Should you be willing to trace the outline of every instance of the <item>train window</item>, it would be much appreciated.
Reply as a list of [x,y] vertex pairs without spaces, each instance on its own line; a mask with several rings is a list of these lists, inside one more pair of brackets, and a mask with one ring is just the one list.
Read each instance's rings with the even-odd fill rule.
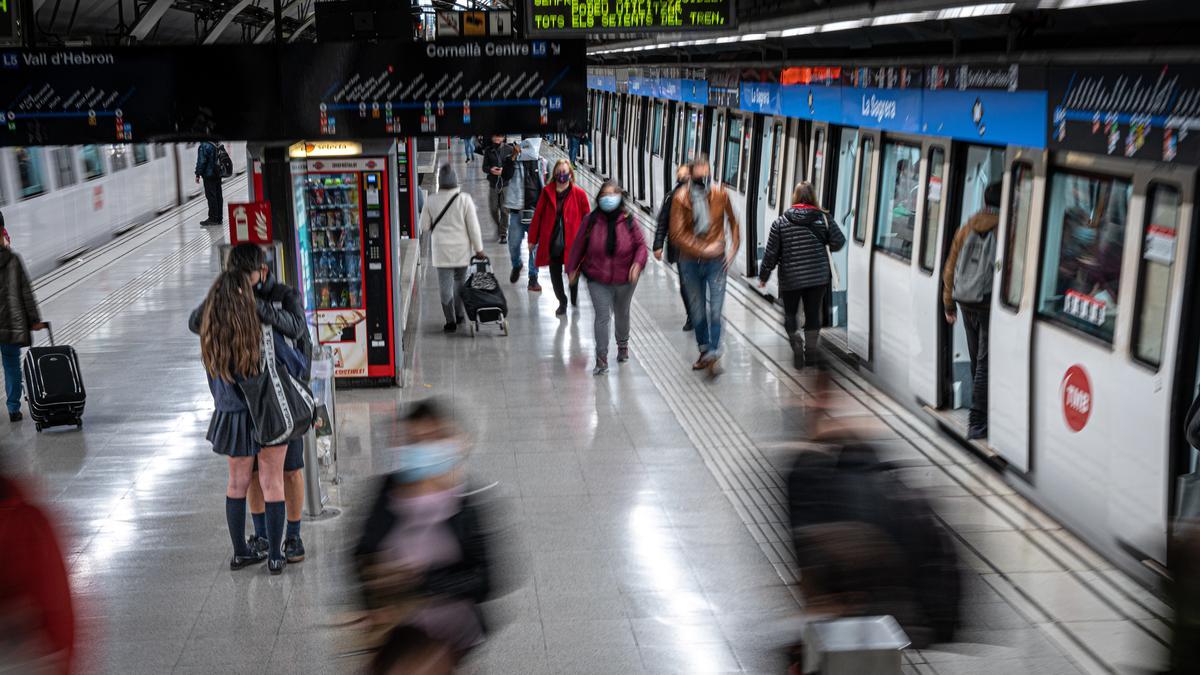
[[1008,307],[1014,310],[1018,308],[1023,292],[1027,243],[1029,234],[1032,209],[1033,169],[1030,165],[1023,163],[1015,164],[1012,170],[1012,191],[1010,202],[1007,239],[1005,243],[1001,301]]
[[774,207],[778,204],[777,193],[777,188],[779,180],[780,159],[782,140],[784,133],[784,129],[782,123],[776,123],[773,127],[769,163],[767,193],[769,206]]
[[654,104],[652,116],[652,133],[651,150],[654,156],[661,156],[662,152],[661,144],[662,138],[663,114],[663,104],[657,100]]
[[1042,275],[1038,311],[1040,315],[1108,342],[1112,341],[1118,311],[1120,274],[1127,214],[1132,191],[1131,183],[1124,179],[1065,171],[1053,174],[1048,202]]
[[119,145],[110,146],[111,160],[111,168],[114,173],[123,170],[128,166],[128,162],[124,146]]
[[153,154],[155,159],[161,159],[166,157],[166,147],[162,144],[155,144],[153,147]]
[[16,160],[19,183],[20,197],[25,199],[45,192],[45,186],[43,177],[41,149],[35,148],[16,147],[14,151]]
[[860,244],[866,242],[866,223],[869,217],[869,191],[873,167],[873,138],[867,137],[862,140],[858,175],[857,180],[858,188],[858,200],[854,218],[854,240]]
[[146,144],[133,144],[133,156],[135,165],[140,165],[145,163],[149,160]]
[[81,147],[81,154],[83,159],[84,173],[85,180],[93,179],[104,175],[104,169],[99,149],[97,145],[86,145]]
[[1181,201],[1179,192],[1176,188],[1160,184],[1152,184],[1150,192],[1149,205],[1143,235],[1142,262],[1138,292],[1137,317],[1134,330],[1135,358],[1156,367],[1161,364],[1168,305],[1170,297],[1170,278],[1175,255]]
[[616,100],[610,99],[610,119],[609,136],[617,137],[619,133],[620,104]]
[[919,182],[920,147],[894,142],[887,142],[884,146],[883,173],[881,184],[875,245],[881,250],[911,261]]
[[820,191],[823,184],[823,174],[825,166],[825,157],[824,159],[826,132],[824,127],[818,127],[814,135],[813,150],[812,172],[811,181],[816,190]]
[[927,272],[933,272],[936,263],[937,235],[940,226],[944,191],[945,167],[945,150],[941,147],[932,147],[929,154],[929,171],[926,192],[925,214],[921,240],[920,263],[921,269]]
[[73,148],[67,147],[61,147],[53,150],[55,168],[57,176],[56,187],[60,189],[66,187],[73,185],[77,182],[74,161],[74,155]]
[[741,157],[741,151],[743,119],[731,116],[729,120],[726,146],[724,160],[724,167],[722,182],[736,189],[739,172],[739,161]]

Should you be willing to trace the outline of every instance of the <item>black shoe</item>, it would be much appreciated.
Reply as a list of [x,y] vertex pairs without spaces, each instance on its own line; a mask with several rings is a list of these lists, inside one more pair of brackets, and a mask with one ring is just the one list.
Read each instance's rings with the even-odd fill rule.
[[685,323],[682,328],[683,332],[690,332],[694,330],[693,325],[689,318]]
[[524,265],[519,265],[511,271],[509,279],[510,283],[516,283],[519,279]]
[[267,555],[266,551],[259,551],[251,549],[250,555],[243,556],[235,555],[230,559],[230,569],[236,571],[252,565],[258,564],[267,559]]
[[287,564],[287,559],[280,559],[273,559],[268,561],[268,569],[271,575],[281,575]]
[[18,422],[22,420],[24,415],[19,411],[9,412],[9,418],[10,422]]
[[456,317],[456,323],[457,325],[461,325],[465,323],[466,321],[466,317],[462,315],[459,315],[461,316]]
[[501,244],[506,244],[507,242],[507,237],[503,235],[502,235],[498,237],[498,243]]
[[627,345],[618,345],[618,349],[617,360],[618,363],[623,363],[629,361],[629,349]]
[[252,552],[261,553],[266,554],[269,550],[269,543],[268,538],[254,535],[247,536],[247,545]]
[[558,316],[564,316],[567,311],[567,307],[566,303],[560,303],[555,313],[557,317]]
[[984,425],[969,426],[967,436],[968,440],[979,440],[987,438],[987,427]]
[[443,329],[443,333],[455,333],[457,329],[457,323],[452,322],[444,324]]
[[305,551],[302,540],[299,536],[287,538],[284,543],[283,549],[286,561],[290,563],[297,563],[305,560]]

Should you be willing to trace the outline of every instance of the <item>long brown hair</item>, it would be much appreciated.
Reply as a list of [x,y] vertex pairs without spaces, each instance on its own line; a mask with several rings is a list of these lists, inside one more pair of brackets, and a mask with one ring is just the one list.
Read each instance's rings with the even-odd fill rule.
[[792,204],[806,204],[814,207],[820,210],[820,206],[817,200],[815,188],[812,183],[805,181],[797,184],[792,192]]
[[246,275],[240,272],[228,271],[222,273],[213,284],[206,298],[202,312],[200,331],[202,360],[207,371],[211,376],[229,382],[235,381],[235,377],[258,374],[260,357],[261,324],[258,316],[252,288]]

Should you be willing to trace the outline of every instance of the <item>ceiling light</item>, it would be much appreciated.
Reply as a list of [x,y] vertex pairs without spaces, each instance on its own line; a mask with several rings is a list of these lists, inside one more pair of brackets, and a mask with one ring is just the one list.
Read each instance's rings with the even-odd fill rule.
[[1043,0],[1039,5],[1039,9],[1072,9],[1103,5],[1116,4],[1138,1],[1141,0]]
[[942,20],[997,15],[1010,13],[1015,3],[995,3],[975,5],[968,5],[948,8],[937,11],[936,18]]
[[717,41],[714,39],[709,38],[705,39],[700,39],[693,42],[694,45],[702,45],[711,44]]
[[718,44],[725,44],[737,41],[739,36],[734,36],[725,36],[717,38],[715,41]]
[[811,34],[817,32],[817,26],[803,26],[782,30],[780,33],[780,37],[786,38],[801,35]]
[[862,19],[856,19],[829,23],[825,24],[820,27],[820,32],[832,32],[850,29],[859,28],[866,24],[868,20]]
[[745,42],[765,40],[767,37],[767,33],[753,33],[740,36],[740,41]]
[[920,22],[925,21],[931,18],[932,12],[908,12],[881,16],[871,19],[871,26],[881,26]]

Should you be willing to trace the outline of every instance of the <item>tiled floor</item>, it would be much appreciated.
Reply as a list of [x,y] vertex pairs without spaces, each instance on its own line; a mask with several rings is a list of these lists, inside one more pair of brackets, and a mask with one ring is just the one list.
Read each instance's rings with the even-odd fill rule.
[[[12,465],[35,476],[62,523],[79,600],[85,664],[95,673],[352,673],[351,643],[329,628],[350,605],[345,553],[353,541],[380,451],[394,441],[396,415],[407,400],[432,395],[449,402],[475,439],[470,473],[491,490],[512,549],[501,564],[511,582],[490,609],[493,633],[464,670],[473,673],[783,672],[777,648],[795,638],[800,611],[780,508],[779,470],[802,435],[800,419],[808,381],[790,368],[776,313],[731,280],[726,375],[711,383],[690,373],[693,339],[678,329],[683,319],[674,275],[657,263],[647,268],[635,297],[631,361],[598,379],[590,374],[593,341],[586,289],[578,309],[557,320],[549,284],[540,296],[509,285],[510,335],[442,335],[434,274],[424,269],[411,388],[340,392],[340,485],[331,487],[331,502],[343,515],[303,526],[309,559],[274,578],[260,568],[230,573],[222,505],[225,468],[203,440],[211,406],[194,338],[184,324],[216,271],[193,204],[157,225],[161,234],[71,285],[59,280],[42,284],[46,312],[79,351],[90,395],[85,430],[35,434],[30,424],[0,428],[0,446]],[[906,673],[1023,673],[1134,672],[1161,664],[1167,608],[1127,578],[1111,569],[979,463],[847,371],[842,412],[878,425],[881,449],[913,465],[900,473],[907,484],[928,489],[941,516],[955,531],[968,572],[963,642],[905,655]],[[463,183],[483,202],[483,176],[476,164],[460,167]],[[508,254],[492,242],[487,250],[505,274]]]

